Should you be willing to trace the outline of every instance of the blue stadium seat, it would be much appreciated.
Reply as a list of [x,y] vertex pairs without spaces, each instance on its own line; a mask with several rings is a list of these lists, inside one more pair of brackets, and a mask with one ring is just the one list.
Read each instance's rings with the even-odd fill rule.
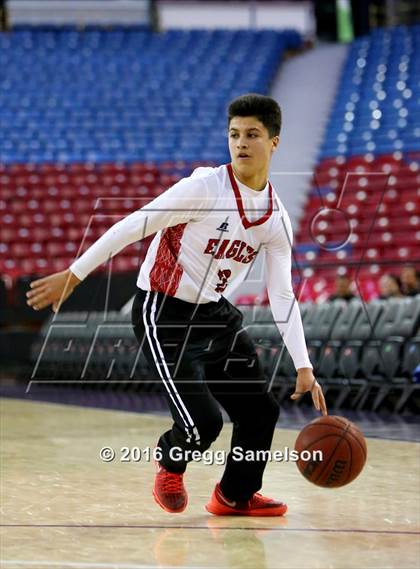
[[[99,163],[117,160],[125,162],[191,160],[227,161],[228,157],[225,132],[225,113],[228,102],[236,96],[245,92],[267,92],[282,55],[286,49],[298,47],[301,43],[300,35],[292,31],[171,30],[158,34],[139,28],[115,28],[107,31],[90,27],[82,32],[69,28],[23,28],[0,36],[0,119],[2,126],[0,141],[0,162],[9,163],[75,162],[88,160]],[[214,135],[210,139],[204,135],[210,127]]]
[[[336,99],[330,114],[330,118],[319,159],[340,155],[349,156],[372,152],[376,155],[391,153],[395,151],[418,152],[420,144],[419,130],[416,126],[420,119],[418,102],[420,71],[419,63],[420,47],[420,25],[407,27],[403,26],[390,29],[376,29],[368,36],[356,40],[350,45],[347,59],[344,65]],[[394,131],[389,137],[390,129]]]

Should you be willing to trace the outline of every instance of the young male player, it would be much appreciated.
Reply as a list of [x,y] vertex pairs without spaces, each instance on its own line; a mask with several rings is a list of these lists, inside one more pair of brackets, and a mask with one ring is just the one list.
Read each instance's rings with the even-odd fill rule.
[[241,325],[243,315],[222,296],[228,285],[245,277],[259,251],[265,251],[267,289],[274,318],[297,370],[296,388],[292,400],[310,390],[316,408],[327,414],[323,391],[314,377],[306,346],[300,313],[291,285],[291,256],[292,230],[288,214],[268,179],[270,160],[279,142],[281,111],[276,101],[266,96],[248,94],[233,100],[228,109],[229,147],[232,163],[215,168],[199,168],[144,207],[114,225],[65,271],[34,281],[28,294],[28,304],[37,310],[51,305],[55,311],[87,275],[131,243],[156,233],[140,269],[132,314],[134,330],[151,367],[162,381],[174,422],[173,427],[161,436],[158,445],[160,452],[153,493],[158,504],[168,512],[182,512],[188,503],[183,481],[183,474],[194,450],[206,451],[222,429],[222,417],[219,404],[225,409],[233,422],[232,449],[239,448],[239,453],[229,453],[223,476],[206,507],[209,512],[218,515],[277,516],[286,513],[287,505],[258,494],[266,464],[265,460],[246,460],[247,451],[269,450],[280,407],[270,392],[251,339]]

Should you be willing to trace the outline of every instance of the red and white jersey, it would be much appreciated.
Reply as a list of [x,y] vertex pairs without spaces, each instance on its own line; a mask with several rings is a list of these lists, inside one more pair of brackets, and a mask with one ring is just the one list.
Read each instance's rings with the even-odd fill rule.
[[291,261],[292,229],[288,214],[270,183],[261,192],[248,188],[237,180],[230,165],[214,168],[197,168],[190,177],[183,179],[145,206],[114,225],[79,258],[69,268],[81,281],[97,267],[131,243],[156,233],[140,269],[137,284],[143,290],[157,291],[193,303],[204,303],[218,300],[228,286],[244,279],[261,249],[265,252],[265,272],[267,289],[273,316],[296,367],[312,367],[307,351],[299,309],[293,293],[291,278]]

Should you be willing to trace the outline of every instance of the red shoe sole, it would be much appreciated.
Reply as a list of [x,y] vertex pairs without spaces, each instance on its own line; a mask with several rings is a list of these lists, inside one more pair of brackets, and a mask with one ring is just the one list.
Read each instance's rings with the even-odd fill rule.
[[188,497],[185,504],[183,507],[176,509],[171,509],[164,505],[159,499],[157,495],[153,489],[153,496],[156,503],[164,510],[169,513],[179,513],[183,512],[186,508],[188,504]]
[[288,508],[285,504],[281,507],[275,508],[263,508],[265,509],[246,511],[248,510],[236,510],[232,508],[225,508],[219,504],[213,508],[211,504],[207,504],[205,507],[208,512],[214,515],[223,516],[237,516],[260,517],[278,517],[282,516],[287,513]]

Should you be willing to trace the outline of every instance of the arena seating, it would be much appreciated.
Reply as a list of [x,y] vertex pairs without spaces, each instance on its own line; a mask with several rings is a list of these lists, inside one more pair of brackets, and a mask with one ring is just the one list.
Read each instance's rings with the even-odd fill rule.
[[356,40],[351,44],[315,171],[312,189],[308,197],[296,237],[296,263],[301,270],[295,272],[295,281],[306,279],[301,300],[325,300],[332,291],[337,268],[353,277],[359,293],[366,301],[378,296],[378,280],[382,274],[398,270],[402,263],[419,261],[420,229],[420,177],[418,161],[420,154],[420,111],[418,105],[420,71],[419,62],[419,25],[375,30],[370,35]]
[[[157,34],[137,28],[89,29],[83,30],[37,28],[18,29],[0,36],[0,120],[2,127],[0,134],[0,274],[11,288],[27,286],[28,276],[42,276],[68,267],[77,254],[85,249],[116,220],[141,206],[202,163],[209,165],[228,161],[226,138],[226,105],[233,97],[247,91],[266,92],[285,50],[299,47],[302,38],[295,31],[191,31],[173,30]],[[127,273],[137,269],[148,243],[143,241],[125,249],[112,263],[113,273]],[[18,293],[11,295],[12,303],[22,296]]]
[[395,151],[418,155],[420,148],[419,130],[420,112],[418,105],[418,97],[420,70],[418,59],[420,44],[420,25],[374,30],[370,35],[354,41],[351,45],[343,71],[335,103],[332,108],[326,135],[320,154],[320,160],[338,156],[362,156],[368,152],[376,155],[391,154]]
[[[22,305],[30,277],[66,268],[72,260],[116,220],[144,204],[198,165],[228,161],[225,137],[225,106],[232,97],[245,91],[266,92],[284,49],[300,46],[300,37],[292,32],[173,31],[158,35],[142,30],[85,31],[27,30],[0,36],[0,66],[5,72],[0,80],[0,117],[3,127],[0,136],[0,271],[10,287],[0,287],[0,302],[12,299],[11,308]],[[337,269],[353,276],[362,301],[376,298],[379,275],[418,257],[419,228],[418,113],[415,103],[418,92],[418,27],[375,32],[351,45],[308,198],[295,239],[293,275],[301,309],[310,356],[332,407],[375,408],[387,402],[396,410],[402,410],[417,387],[411,377],[420,355],[420,297],[390,301],[313,303],[328,298]],[[135,286],[134,274],[147,247],[146,241],[127,248],[113,260],[111,290],[103,286],[104,266],[84,284],[85,299],[71,297],[62,312],[46,320],[31,349],[34,378],[61,383],[72,379],[103,381],[89,385],[92,389],[160,391],[159,384],[150,380],[150,372],[131,329],[130,317],[116,311],[130,295],[117,278],[127,275]],[[242,306],[245,325],[253,338],[272,387],[284,395],[295,379],[295,368],[266,306]],[[236,57],[225,58],[233,43],[239,46]]]
[[[187,174],[198,162],[213,163],[227,160],[223,109],[230,97],[245,90],[266,90],[284,48],[297,47],[301,38],[293,32],[169,31],[158,35],[142,30],[89,31],[24,29],[0,37],[0,61],[4,66],[0,112],[3,127],[0,137],[0,273],[14,279],[30,275],[41,275],[67,267],[72,259],[112,223]],[[351,45],[311,190],[296,237],[294,283],[302,301],[325,300],[332,291],[337,266],[354,276],[359,294],[367,300],[377,297],[379,276],[401,262],[415,259],[420,239],[417,148],[419,112],[415,105],[419,73],[417,27],[377,31]],[[113,263],[114,272],[135,271],[148,243],[140,243],[126,249]],[[226,50],[237,41],[239,57],[224,61]],[[375,140],[386,135],[397,145],[377,146]],[[78,68],[78,73],[70,88],[65,79]],[[363,154],[354,154],[363,140],[367,140]],[[374,78],[376,87],[372,93],[368,88]],[[235,81],[241,75],[248,85]],[[204,135],[212,124],[211,136]],[[153,74],[149,62],[155,63]],[[366,108],[374,118],[368,119]],[[219,75],[223,63],[224,76]]]
[[381,275],[393,271],[397,272],[403,263],[419,260],[420,232],[420,175],[418,162],[414,160],[406,161],[403,156],[384,156],[368,158],[335,158],[319,164],[314,174],[314,186],[308,197],[296,236],[295,261],[300,270],[295,272],[295,281],[306,280],[301,300],[325,300],[331,294],[337,269],[350,275],[358,285],[357,293],[367,301],[378,296],[378,282]]
[[0,116],[2,123],[0,138],[0,164],[115,162],[213,161],[223,162],[228,159],[225,135],[226,127],[225,111],[228,101],[245,92],[267,92],[284,50],[301,45],[300,35],[292,31],[171,30],[159,33],[130,28],[105,30],[91,29],[82,32],[70,29],[43,30],[36,28],[13,31],[9,34],[0,34],[0,66],[2,70],[0,97]]
[[[77,164],[69,166],[41,165],[37,166],[15,165],[4,168],[0,175],[1,184],[0,213],[1,219],[0,272],[15,278],[26,275],[42,275],[67,268],[79,251],[85,249],[117,220],[139,208],[179,179],[183,164],[170,164],[172,174],[167,174],[164,168],[158,169],[156,165],[140,164],[125,165],[103,164],[98,166]],[[114,272],[132,271],[137,268],[147,246],[147,242],[143,241],[128,247],[113,262]]]
[[[392,394],[395,409],[401,410],[411,393],[420,386],[412,381],[412,372],[420,347],[420,294],[416,297],[372,302],[365,305],[357,300],[347,303],[339,301],[320,304],[305,303],[301,305],[305,334],[316,375],[323,382],[325,392],[339,388],[339,397],[331,399],[331,406],[340,407],[346,397],[350,406],[361,409],[366,403],[370,392],[375,396],[370,406],[376,408]],[[134,382],[143,379],[141,388],[151,391],[159,391],[161,386],[150,378],[150,371],[133,332],[129,314],[124,315],[119,312],[98,313],[64,312],[51,318],[44,324],[39,337],[32,347],[32,358],[35,365],[32,379],[56,382],[94,379],[110,382],[109,389],[120,390],[137,387]],[[285,392],[295,380],[295,370],[290,356],[284,347],[269,307],[241,307],[244,314],[243,324],[255,342],[266,374],[273,388]]]

